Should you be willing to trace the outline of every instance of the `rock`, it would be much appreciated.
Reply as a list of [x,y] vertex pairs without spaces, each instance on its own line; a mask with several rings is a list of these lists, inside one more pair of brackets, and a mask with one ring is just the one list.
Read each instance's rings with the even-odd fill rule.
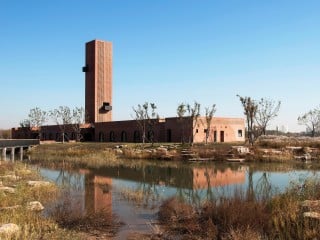
[[311,156],[310,153],[307,153],[302,156],[304,156],[304,160],[307,160],[305,161],[311,160]]
[[46,186],[51,185],[51,183],[47,181],[28,181],[28,183],[27,181],[28,185],[33,187]]
[[320,200],[306,200],[302,202],[301,201],[301,205],[302,207],[313,208],[320,207]]
[[7,187],[3,186],[1,188],[0,186],[0,191],[2,191],[6,193],[15,193],[15,189],[11,187]]
[[31,201],[33,202],[29,202],[27,205],[27,209],[33,211],[42,211],[44,208],[42,204],[38,201]]
[[19,226],[15,224],[11,223],[7,223],[9,224],[4,224],[0,226],[0,236],[5,236],[9,238],[11,236],[17,234],[20,230]]
[[115,148],[115,153],[118,154],[123,154],[123,150],[122,150],[118,148],[116,150]]
[[304,147],[303,149],[305,153],[309,153],[313,151],[312,150],[310,147]]
[[2,181],[0,181],[0,187],[3,186]]
[[310,218],[320,220],[320,213],[316,212],[305,212],[304,211],[303,216],[307,218],[307,217]]
[[305,153],[307,154],[303,154],[302,156],[294,156],[294,159],[303,161],[307,161],[311,160],[311,155],[309,153]]
[[250,152],[250,149],[248,147],[242,146],[232,146],[232,149],[236,149],[237,152],[241,154],[248,153]]
[[160,148],[157,148],[157,152],[159,153],[166,154],[168,152],[167,148],[162,147],[158,147]]
[[143,152],[141,150],[137,149],[136,151],[135,149],[135,154],[141,154]]
[[121,148],[126,148],[128,146],[126,145],[116,145],[115,147],[116,149]]
[[14,175],[5,175],[0,177],[3,179],[5,179],[3,178],[16,181],[17,180],[21,179],[21,177]]
[[1,206],[0,211],[5,210],[13,210],[18,208],[22,206],[20,205],[16,205],[7,207],[2,207]]
[[28,169],[23,169],[21,170],[17,173],[24,175],[28,175],[32,174],[32,171]]
[[169,145],[168,150],[178,149],[177,148],[177,146],[173,145]]

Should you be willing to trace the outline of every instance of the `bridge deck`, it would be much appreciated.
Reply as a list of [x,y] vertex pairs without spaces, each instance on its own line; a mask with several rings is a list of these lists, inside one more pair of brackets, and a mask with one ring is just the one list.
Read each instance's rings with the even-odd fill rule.
[[39,139],[0,139],[0,150],[1,148],[16,147],[27,147],[37,145],[41,144],[40,143]]

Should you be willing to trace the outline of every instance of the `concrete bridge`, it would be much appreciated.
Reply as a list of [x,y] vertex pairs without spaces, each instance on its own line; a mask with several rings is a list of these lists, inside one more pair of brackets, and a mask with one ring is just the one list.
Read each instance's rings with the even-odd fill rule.
[[22,160],[23,156],[23,151],[24,149],[28,149],[33,146],[37,145],[41,144],[40,143],[39,139],[0,139],[0,149],[2,153],[1,155],[1,159],[6,160],[8,150],[9,152],[10,150],[10,158],[13,162],[14,161],[16,149],[18,149],[20,154],[20,160]]

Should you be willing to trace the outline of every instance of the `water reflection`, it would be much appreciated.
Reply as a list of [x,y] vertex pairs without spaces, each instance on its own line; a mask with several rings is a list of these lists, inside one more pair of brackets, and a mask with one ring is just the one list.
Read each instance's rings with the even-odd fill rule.
[[[173,196],[178,196],[194,204],[200,204],[204,201],[212,199],[216,199],[221,196],[230,196],[238,189],[243,190],[248,196],[260,198],[267,198],[274,194],[275,190],[282,191],[292,180],[297,179],[301,176],[313,175],[317,175],[319,171],[299,170],[295,168],[286,166],[282,167],[277,166],[269,170],[262,165],[258,166],[232,165],[217,164],[199,165],[194,166],[182,164],[174,167],[158,165],[146,165],[135,166],[119,166],[107,167],[96,170],[82,169],[75,171],[66,171],[62,169],[57,170],[44,168],[40,169],[41,174],[60,185],[70,190],[70,194],[73,198],[71,204],[77,204],[82,212],[95,212],[104,211],[118,215],[126,225],[121,231],[119,238],[126,238],[122,235],[133,229],[143,231],[148,231],[150,226],[149,223],[156,219],[157,208],[163,199]],[[124,197],[124,191],[133,195],[129,195],[133,197]],[[143,204],[138,204],[134,196],[140,199]]]
[[93,173],[92,172],[85,174],[85,197],[84,199],[85,203],[86,211],[93,212],[104,211],[110,213],[112,212],[112,190],[111,192],[112,184],[112,179],[108,177],[101,176],[97,176]]
[[249,167],[239,166],[233,169],[229,168],[219,169],[213,168],[208,166],[204,167],[192,167],[186,166],[179,168],[166,168],[151,166],[147,166],[140,168],[134,168],[121,166],[117,167],[104,168],[94,171],[86,169],[81,169],[77,171],[56,170],[43,168],[40,170],[42,175],[54,181],[59,185],[71,190],[73,199],[83,201],[84,208],[88,211],[98,211],[102,209],[108,209],[112,208],[112,194],[118,194],[121,189],[129,189],[143,192],[144,197],[149,197],[152,195],[152,199],[163,199],[175,195],[183,196],[192,195],[196,193],[211,192],[219,187],[245,184],[246,178],[246,173]]
[[192,169],[193,189],[204,189],[214,187],[223,186],[233,184],[245,183],[245,174],[248,168],[249,167],[241,166],[237,167],[239,168],[231,169],[230,167],[223,170],[223,171],[207,167],[203,168],[197,167]]

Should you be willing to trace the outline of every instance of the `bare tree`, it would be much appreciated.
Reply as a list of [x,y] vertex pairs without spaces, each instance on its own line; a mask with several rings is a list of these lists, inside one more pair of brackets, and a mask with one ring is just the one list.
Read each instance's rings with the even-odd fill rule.
[[257,111],[256,113],[255,120],[260,129],[262,134],[265,135],[266,135],[266,129],[270,121],[276,117],[277,117],[280,107],[281,103],[280,101],[276,102],[273,100],[267,99],[262,97],[258,103]]
[[194,140],[195,134],[196,136],[197,131],[196,127],[197,127],[199,116],[200,118],[200,105],[199,103],[195,101],[193,106],[192,106],[189,104],[188,103],[186,107],[187,109],[188,116],[192,123],[192,127],[189,137],[189,144],[192,145]]
[[47,115],[46,111],[41,110],[41,109],[37,107],[32,109],[31,109],[28,116],[29,118],[31,128],[32,127],[41,127],[47,120]]
[[184,118],[187,111],[187,105],[184,103],[180,103],[177,108],[178,121],[180,122],[181,138],[181,142],[183,145],[185,141],[184,137],[185,133],[185,123]]
[[249,97],[242,97],[238,95],[236,96],[239,97],[239,98],[243,107],[245,116],[246,116],[247,127],[248,137],[249,144],[253,145],[255,140],[255,136],[254,132],[255,130],[255,126],[254,122],[255,120],[258,107],[258,105],[254,100]]
[[41,108],[36,107],[36,108],[31,109],[28,115],[28,119],[26,119],[21,122],[20,121],[20,126],[25,127],[32,128],[36,128],[38,132],[39,138],[40,140],[41,138],[41,128],[43,125],[47,120],[47,112],[40,109]]
[[138,104],[137,108],[132,107],[135,114],[134,118],[137,122],[138,126],[142,134],[142,140],[143,144],[146,142],[147,138],[147,132],[149,133],[148,140],[153,143],[154,139],[154,126],[158,118],[158,114],[155,111],[157,107],[154,103],[150,103],[146,102],[142,105]]
[[76,141],[80,141],[82,139],[81,130],[81,125],[84,124],[85,120],[85,111],[83,107],[76,107],[72,112],[72,127],[76,135]]
[[214,104],[210,107],[212,108],[206,107],[205,110],[205,118],[206,124],[205,128],[206,127],[205,131],[206,135],[205,136],[206,140],[206,144],[207,144],[209,136],[210,136],[211,127],[212,119],[214,115],[214,114],[216,111],[216,105]]
[[70,108],[66,106],[61,106],[57,109],[51,110],[49,114],[52,119],[59,127],[61,132],[62,141],[64,144],[66,135],[65,137],[66,126],[70,124],[72,124],[72,116]]
[[26,128],[30,128],[31,126],[30,120],[29,119],[25,119],[21,121],[20,121],[19,125],[21,126],[19,127]]
[[198,123],[198,120],[200,116],[200,104],[195,101],[193,106],[189,104],[181,103],[178,105],[177,110],[178,120],[180,121],[181,131],[181,142],[184,143],[185,141],[185,131],[187,123],[191,123],[191,129],[189,126],[189,132],[187,133],[189,144],[192,145],[194,139],[195,133],[196,135],[197,131],[193,131],[195,130]]
[[312,110],[311,110],[303,115],[298,117],[298,124],[303,125],[304,125],[307,127],[307,131],[309,131],[311,132],[311,136],[314,137],[319,130],[320,128],[320,111],[319,107]]

